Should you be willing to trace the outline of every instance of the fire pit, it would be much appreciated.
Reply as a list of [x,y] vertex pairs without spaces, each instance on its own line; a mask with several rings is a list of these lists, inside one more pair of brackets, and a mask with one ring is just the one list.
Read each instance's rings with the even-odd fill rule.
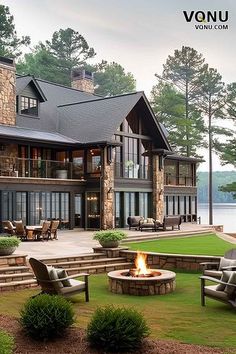
[[123,294],[135,295],[139,296],[156,295],[162,295],[170,293],[174,291],[175,287],[175,281],[176,275],[173,271],[166,270],[160,269],[162,270],[151,269],[147,268],[146,263],[146,259],[147,255],[140,253],[139,252],[136,258],[135,263],[136,268],[121,270],[113,271],[108,273],[109,281],[109,290],[114,293]]

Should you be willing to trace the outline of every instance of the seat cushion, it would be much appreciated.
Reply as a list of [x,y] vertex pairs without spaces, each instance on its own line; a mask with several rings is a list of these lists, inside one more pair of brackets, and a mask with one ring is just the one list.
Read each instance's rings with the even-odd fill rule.
[[226,292],[222,291],[218,291],[217,289],[217,285],[212,285],[210,286],[205,286],[204,288],[205,294],[216,298],[224,301],[228,301],[228,297]]
[[[226,282],[227,283],[230,277],[232,272],[230,271],[222,271],[222,275],[220,280],[223,282]],[[226,286],[225,284],[218,284],[216,288],[219,291],[224,291]]]
[[233,284],[236,285],[236,271],[232,271],[230,272],[231,274],[229,278],[228,283],[229,285],[226,285],[224,291],[230,298],[232,298],[234,293],[236,292],[236,286],[233,286],[229,284]]
[[72,279],[69,281],[71,282],[71,286],[69,287],[64,287],[60,289],[60,292],[63,294],[67,294],[79,291],[83,291],[85,288],[85,282]]
[[222,275],[222,271],[212,270],[204,270],[204,275],[220,279]]
[[[52,267],[46,267],[48,268],[48,272],[50,280],[58,280],[59,278],[58,273],[56,268]],[[62,283],[63,282],[58,281],[58,282],[53,283],[54,288],[57,290],[59,290],[64,287]]]
[[230,265],[235,266],[236,266],[236,260],[229,259],[222,257],[221,258],[219,267],[219,271],[220,270],[225,267],[232,266]]

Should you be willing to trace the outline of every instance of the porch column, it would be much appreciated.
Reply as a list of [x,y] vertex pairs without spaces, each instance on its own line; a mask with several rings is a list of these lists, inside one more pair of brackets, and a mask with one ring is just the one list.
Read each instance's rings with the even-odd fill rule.
[[104,147],[102,158],[101,185],[101,229],[105,230],[114,228],[114,209],[115,211],[114,204],[114,161],[108,161],[108,147]]
[[160,166],[160,159],[162,159],[162,156],[154,155],[153,158],[153,218],[162,222],[164,217],[164,161]]

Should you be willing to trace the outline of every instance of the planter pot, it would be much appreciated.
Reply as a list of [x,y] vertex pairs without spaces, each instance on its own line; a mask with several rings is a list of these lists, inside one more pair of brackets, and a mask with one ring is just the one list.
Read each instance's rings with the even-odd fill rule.
[[15,251],[17,247],[9,247],[7,248],[3,248],[1,249],[0,247],[0,256],[6,256],[11,255]]
[[61,179],[67,179],[68,177],[68,171],[66,170],[56,170],[56,178]]
[[119,241],[99,241],[99,243],[100,243],[102,247],[107,248],[117,248],[119,245]]

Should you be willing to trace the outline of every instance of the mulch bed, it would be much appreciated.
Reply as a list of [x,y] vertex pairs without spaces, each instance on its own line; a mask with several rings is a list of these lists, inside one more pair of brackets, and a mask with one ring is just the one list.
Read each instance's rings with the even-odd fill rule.
[[[92,349],[86,340],[85,331],[75,327],[68,330],[65,336],[54,341],[45,344],[40,342],[34,341],[27,337],[21,328],[16,318],[3,315],[0,315],[0,328],[14,336],[15,340],[15,347],[14,354],[42,354],[46,353],[55,354],[102,354],[103,352]],[[154,340],[146,339],[139,351],[135,350],[135,354],[210,354],[222,354],[226,352],[223,349],[211,348],[204,346],[185,344],[170,340]]]

